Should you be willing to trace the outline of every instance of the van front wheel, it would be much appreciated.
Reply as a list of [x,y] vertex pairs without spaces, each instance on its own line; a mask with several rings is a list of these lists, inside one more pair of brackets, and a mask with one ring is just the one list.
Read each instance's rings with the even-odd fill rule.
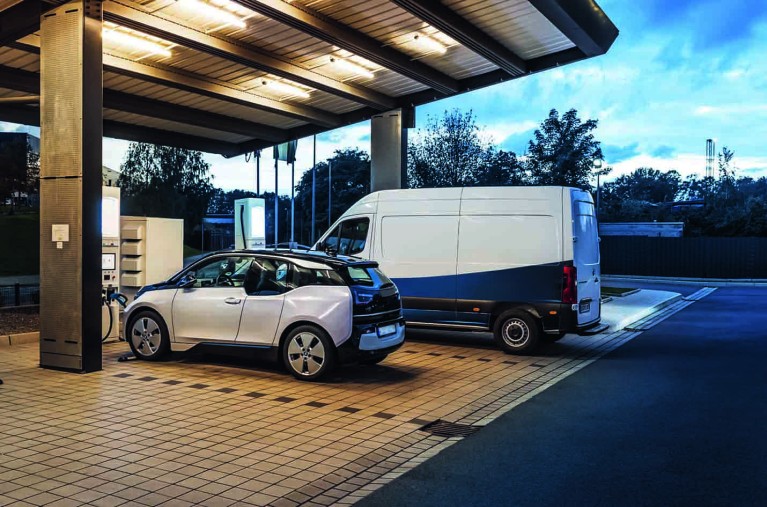
[[494,330],[494,337],[499,346],[507,353],[514,354],[526,354],[532,351],[537,346],[540,336],[540,332],[538,324],[533,317],[526,313],[521,311],[510,311],[499,316],[495,323]]

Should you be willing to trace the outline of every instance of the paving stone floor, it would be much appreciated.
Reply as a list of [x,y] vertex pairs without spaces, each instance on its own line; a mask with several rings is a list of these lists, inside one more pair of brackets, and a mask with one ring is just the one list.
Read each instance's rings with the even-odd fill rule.
[[37,344],[0,348],[0,435],[0,506],[235,505],[349,505],[458,440],[432,435],[420,429],[436,419],[479,426],[638,334],[628,332],[587,337],[570,336],[543,348],[539,356],[507,356],[485,339],[467,335],[442,339],[440,333],[420,334],[378,366],[348,366],[323,383],[300,383],[276,366],[216,355],[176,354],[167,362],[116,361],[128,349],[125,343],[105,344],[103,371],[81,375],[38,368]]

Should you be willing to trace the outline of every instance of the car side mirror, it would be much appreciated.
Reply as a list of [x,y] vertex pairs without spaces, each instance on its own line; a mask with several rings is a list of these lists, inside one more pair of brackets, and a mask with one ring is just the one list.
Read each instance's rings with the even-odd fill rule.
[[189,288],[195,285],[196,281],[197,281],[195,276],[190,273],[183,276],[177,283],[177,288]]

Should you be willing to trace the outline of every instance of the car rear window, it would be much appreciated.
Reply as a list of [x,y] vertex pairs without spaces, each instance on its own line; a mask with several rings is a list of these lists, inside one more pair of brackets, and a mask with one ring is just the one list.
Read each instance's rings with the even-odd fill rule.
[[390,279],[379,269],[374,267],[366,267],[348,266],[346,270],[351,285],[378,286],[385,286],[392,283]]

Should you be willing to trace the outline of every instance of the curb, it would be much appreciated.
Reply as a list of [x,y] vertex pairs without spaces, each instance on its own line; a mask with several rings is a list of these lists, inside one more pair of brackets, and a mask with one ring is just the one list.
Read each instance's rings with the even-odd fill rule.
[[602,282],[618,281],[623,282],[649,282],[670,283],[684,285],[696,285],[712,287],[739,286],[751,286],[756,287],[767,286],[767,279],[718,279],[696,278],[672,277],[641,276],[637,275],[633,276],[629,275],[602,275]]
[[637,315],[633,315],[619,323],[615,328],[610,330],[609,333],[620,332],[629,328],[634,324],[656,313],[666,307],[676,303],[684,298],[681,294],[677,294],[677,295],[658,303],[653,306],[647,308]]
[[39,341],[39,332],[29,332],[27,333],[21,333],[17,334],[5,335],[0,336],[0,347],[6,347],[16,345],[26,344],[31,343],[35,343]]

